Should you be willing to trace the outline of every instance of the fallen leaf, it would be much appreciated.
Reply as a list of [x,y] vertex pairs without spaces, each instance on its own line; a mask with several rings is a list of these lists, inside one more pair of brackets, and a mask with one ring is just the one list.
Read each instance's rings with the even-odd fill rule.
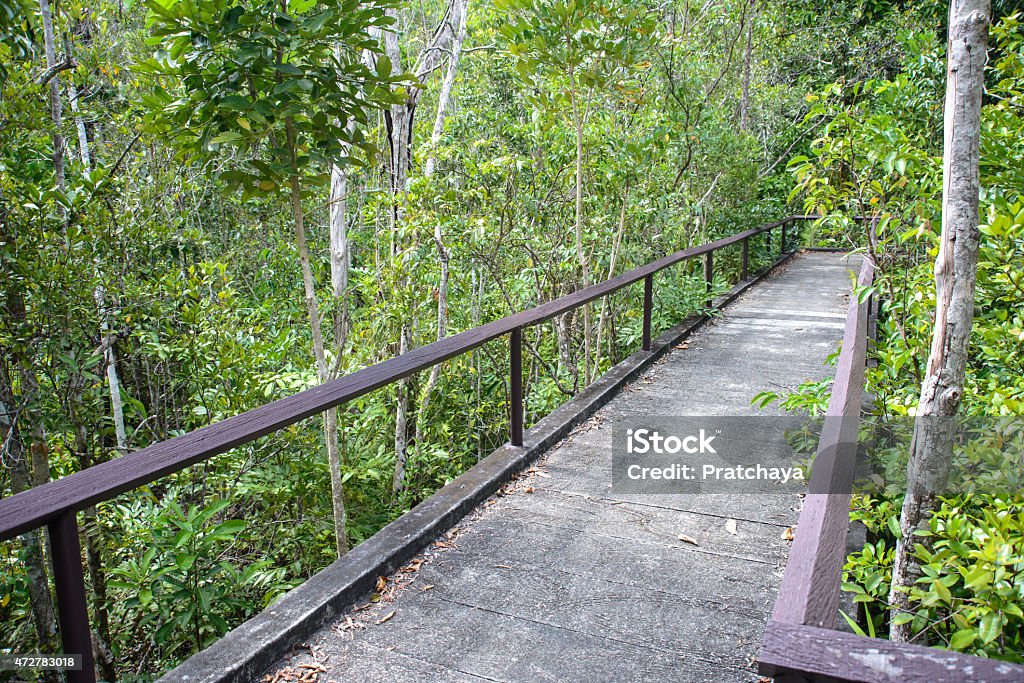
[[551,478],[551,475],[547,473],[541,471],[537,471],[536,474],[539,476],[546,478]]
[[728,518],[725,523],[725,527],[727,532],[733,535],[737,535],[737,524],[735,519]]
[[430,590],[434,588],[434,584],[430,584],[423,586],[420,591],[425,591]]
[[532,487],[526,487],[524,490],[524,492],[530,494],[534,493],[535,489],[531,486]]
[[498,564],[493,566],[496,568],[509,569],[513,568],[509,565],[502,564]]
[[383,576],[379,576],[376,585],[376,590],[379,592],[383,591],[387,585],[387,579]]
[[794,541],[794,532],[793,527],[788,527],[781,533],[781,538],[787,541]]
[[398,610],[393,610],[383,617],[375,622],[378,625],[382,624],[388,621],[394,617],[397,611]]
[[681,533],[678,537],[679,540],[684,542],[695,546],[699,546],[698,541],[693,538],[689,536]]

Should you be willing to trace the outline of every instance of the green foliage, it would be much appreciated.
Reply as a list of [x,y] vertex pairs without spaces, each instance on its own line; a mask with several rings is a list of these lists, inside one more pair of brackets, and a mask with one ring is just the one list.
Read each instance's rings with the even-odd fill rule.
[[254,607],[265,606],[294,584],[286,581],[284,568],[274,568],[269,560],[260,560],[241,566],[232,559],[242,544],[247,525],[244,519],[219,519],[230,503],[226,499],[201,508],[193,505],[184,511],[172,495],[159,504],[119,509],[125,515],[142,514],[147,521],[147,532],[120,564],[112,569],[109,587],[123,590],[132,596],[116,606],[115,616],[123,624],[135,624],[136,629],[154,629],[152,637],[164,660],[171,661],[204,648],[228,631],[231,623],[254,614]]
[[[25,314],[0,314],[0,379],[9,378],[25,440],[47,449],[51,478],[118,456],[102,330],[111,334],[130,451],[207,425],[317,384],[293,230],[279,193],[293,178],[301,182],[314,285],[326,326],[342,308],[348,315],[348,343],[327,353],[342,375],[393,356],[404,328],[414,348],[435,340],[440,269],[434,229],[450,254],[449,335],[566,294],[581,280],[573,236],[576,134],[584,145],[583,247],[596,281],[690,245],[777,219],[795,182],[784,162],[800,155],[829,182],[809,184],[813,169],[795,180],[816,205],[838,208],[851,200],[889,212],[878,230],[894,264],[883,333],[890,341],[875,386],[890,413],[913,410],[911,372],[928,329],[928,253],[938,219],[927,195],[934,190],[942,67],[932,12],[888,2],[758,4],[756,16],[747,0],[645,4],[524,0],[470,7],[469,35],[438,144],[427,132],[445,65],[415,85],[381,54],[379,32],[393,31],[410,65],[445,8],[439,2],[413,8],[393,2],[197,0],[55,4],[54,20],[79,66],[59,73],[66,151],[65,187],[56,187],[47,90],[32,79],[45,68],[37,11],[31,2],[1,1],[0,45],[0,291],[24,302]],[[83,525],[89,551],[107,576],[105,601],[91,604],[94,626],[105,611],[118,677],[153,678],[334,560],[330,482],[319,425],[307,420],[103,504]],[[426,408],[426,373],[410,378],[411,416],[405,491],[393,497],[395,390],[391,386],[348,403],[338,415],[350,541],[360,542],[508,440],[507,341],[499,340],[445,364]],[[1011,414],[1019,408],[1014,352],[1020,239],[1019,178],[1019,30],[1006,20],[990,80],[984,155],[1010,161],[985,167],[1002,191],[985,198],[988,232],[981,271],[984,325],[971,382],[976,394]],[[582,316],[575,313],[525,331],[524,375],[528,425],[583,388]],[[640,346],[642,293],[638,287],[594,303],[594,326],[605,320],[590,365],[605,370]],[[36,646],[21,543],[0,546],[0,638],[28,652]],[[419,87],[412,170],[396,208],[377,152],[388,144],[389,106]],[[335,300],[328,264],[326,177],[335,163],[348,173],[346,214],[351,263],[345,301]],[[702,307],[706,296],[699,262],[658,275],[653,323],[660,330]],[[748,127],[738,127],[746,29],[754,30]],[[717,292],[739,275],[739,251],[715,254]],[[829,390],[823,382],[788,400],[791,406],[820,412]],[[769,265],[779,248],[761,239],[751,241],[751,269]],[[861,243],[838,218],[820,227],[822,239]],[[89,165],[79,157],[79,121],[92,151]],[[418,172],[428,154],[438,162],[430,179]],[[0,470],[1,495],[12,490],[7,467]],[[570,114],[573,100],[580,106],[581,132]],[[70,83],[79,91],[77,112],[70,107]]]
[[227,184],[244,188],[247,197],[284,187],[283,179],[302,174],[326,183],[331,164],[356,163],[348,148],[354,146],[372,155],[376,150],[363,134],[371,110],[400,100],[401,92],[392,92],[392,85],[406,82],[407,76],[392,74],[389,59],[379,55],[372,71],[362,58],[362,52],[381,52],[373,33],[388,29],[394,22],[386,13],[389,2],[350,3],[339,0],[280,3],[263,1],[209,0],[151,0],[146,22],[152,37],[146,41],[159,47],[153,59],[143,63],[143,70],[164,80],[145,100],[156,115],[157,130],[173,134],[177,147],[210,153],[223,148],[238,148],[242,155],[259,150],[259,155],[245,160],[241,167],[220,174]]

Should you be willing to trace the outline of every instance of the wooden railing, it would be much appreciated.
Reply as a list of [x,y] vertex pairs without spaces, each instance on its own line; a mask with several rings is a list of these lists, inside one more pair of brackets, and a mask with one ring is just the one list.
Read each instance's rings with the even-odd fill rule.
[[[971,682],[976,683],[1021,683],[1024,679],[1024,666],[969,655],[835,631],[844,562],[864,384],[868,338],[878,308],[875,296],[861,298],[856,291],[851,297],[835,379],[804,503],[771,620],[767,623],[759,658],[759,673],[790,683],[800,682],[919,683]],[[865,257],[857,281],[860,288],[872,285],[875,266]]]
[[259,438],[469,351],[504,335],[510,336],[510,445],[523,446],[522,330],[643,280],[644,286],[642,349],[650,351],[654,275],[671,266],[696,257],[704,257],[704,275],[709,296],[714,275],[713,252],[738,244],[741,248],[740,279],[747,280],[749,267],[749,239],[780,229],[779,253],[786,253],[787,227],[796,221],[817,217],[791,216],[777,222],[753,228],[707,244],[685,249],[574,293],[410,351],[380,363],[172,439],[158,443],[7,498],[0,499],[0,542],[46,525],[49,534],[62,645],[65,654],[81,654],[82,669],[68,672],[69,683],[92,683],[95,679],[77,520],[77,512]]

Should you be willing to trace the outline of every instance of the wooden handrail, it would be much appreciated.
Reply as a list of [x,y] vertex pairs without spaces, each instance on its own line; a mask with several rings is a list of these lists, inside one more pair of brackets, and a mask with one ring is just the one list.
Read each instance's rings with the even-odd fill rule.
[[0,542],[46,524],[63,512],[80,510],[249,442],[469,351],[517,329],[536,324],[610,294],[680,262],[727,247],[795,220],[787,218],[780,221],[744,231],[710,243],[679,251],[610,279],[532,308],[437,341],[339,378],[177,437],[147,447],[15,495],[0,499]]
[[[844,563],[846,531],[849,524],[849,510],[857,446],[857,437],[863,392],[871,299],[860,301],[855,290],[849,304],[842,347],[837,365],[835,378],[803,507],[798,520],[797,530],[773,612],[773,619],[780,622],[831,628],[836,616],[840,590],[839,573]],[[857,281],[859,287],[871,286],[874,275],[874,264],[865,256]]]

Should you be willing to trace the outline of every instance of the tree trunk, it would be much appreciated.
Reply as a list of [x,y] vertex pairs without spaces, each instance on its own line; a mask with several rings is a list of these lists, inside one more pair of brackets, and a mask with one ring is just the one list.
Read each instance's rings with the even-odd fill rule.
[[[629,199],[630,185],[627,180],[621,207],[617,231],[613,241],[607,278],[610,279],[614,277],[616,264],[624,233],[626,215]],[[602,301],[595,341],[596,353],[593,375],[597,377],[600,373],[601,342],[609,313],[610,303],[609,296],[604,296]]]
[[[393,493],[397,495],[404,489],[405,481],[405,470],[408,457],[408,419],[410,384],[408,378],[396,383],[396,397],[397,401],[394,440],[394,447],[396,459],[393,477]],[[411,332],[408,324],[403,324],[400,334],[399,355],[406,353],[409,349]]]
[[[30,603],[35,631],[41,652],[57,652],[56,627],[52,597],[50,592],[39,529],[25,533],[20,537],[23,545]],[[12,495],[33,488],[30,468],[18,422],[21,409],[15,401],[9,376],[5,368],[0,368],[0,438],[9,459]],[[49,680],[57,678],[50,675]]]
[[746,47],[744,61],[742,81],[742,88],[740,108],[740,129],[746,132],[749,128],[749,95],[754,26],[756,15],[756,0],[751,0],[751,12],[748,19]]
[[[390,224],[392,239],[392,258],[401,251],[398,241],[399,228],[404,216],[403,197],[412,163],[412,137],[414,116],[421,89],[413,88],[409,92],[405,102],[397,103],[384,113],[390,151],[389,164],[389,175],[391,198]],[[451,0],[442,19],[430,41],[420,53],[413,71],[421,82],[441,63],[442,56],[450,47],[456,36],[455,23],[461,11],[460,0]],[[412,382],[406,378],[396,383],[397,400],[395,434],[395,452],[396,460],[393,481],[393,490],[397,495],[404,487],[405,465],[407,460],[409,396]],[[397,32],[389,31],[383,34],[385,53],[391,63],[393,72],[402,72],[402,59]],[[399,354],[406,352],[412,345],[412,321],[404,321],[400,331]],[[392,17],[396,15],[395,10],[387,10]]]
[[[931,352],[922,386],[908,469],[908,486],[901,513],[901,534],[895,554],[890,601],[895,611],[909,610],[908,589],[921,574],[912,546],[919,541],[928,547],[928,537],[914,537],[914,532],[925,527],[947,482],[952,457],[955,417],[962,397],[972,322],[979,238],[979,165],[980,119],[990,6],[989,0],[953,0],[950,6],[945,123],[942,228],[939,252],[935,262],[936,310]],[[890,639],[903,642],[911,636],[909,623],[890,627]]]
[[430,152],[424,167],[424,177],[432,177],[436,162],[435,155],[443,130],[445,114],[448,106],[456,75],[461,52],[462,44],[465,38],[468,9],[468,0],[453,0],[452,6],[458,10],[458,28],[455,32],[451,45],[451,54],[449,63],[442,86],[439,92],[437,109],[430,144]]
[[[323,383],[329,379],[327,362],[316,297],[314,281],[304,227],[304,215],[301,200],[300,178],[293,174],[290,179],[292,213],[297,245],[299,253],[307,312],[310,321],[314,354],[319,381]],[[335,525],[336,549],[339,557],[347,553],[347,515],[344,502],[340,454],[338,445],[337,408],[331,408],[324,412],[324,434],[332,487],[332,501]],[[294,127],[290,116],[286,121],[286,131],[290,153],[294,165],[295,157]]]
[[346,170],[335,165],[332,169],[329,199],[329,217],[330,261],[333,301],[333,335],[339,360],[344,351],[348,330],[348,309],[347,302],[348,272],[350,265],[350,254],[347,230],[348,223],[347,210],[348,179]]
[[128,447],[119,377],[117,371],[117,361],[116,352],[107,317],[108,313],[105,302],[105,290],[101,284],[94,290],[94,297],[98,307],[101,320],[100,327],[104,345],[104,362],[110,397],[111,407],[115,430],[117,448],[122,454],[127,452]]
[[[55,75],[49,81],[48,85],[50,114],[54,127],[51,137],[53,148],[52,158],[57,187],[62,190],[65,188],[65,144],[62,133],[62,110],[60,96],[59,76]],[[44,37],[44,46],[48,69],[56,68],[57,60],[55,48],[53,23],[50,4],[50,0],[39,0],[40,11],[42,20]]]
[[[458,0],[454,0],[453,6],[459,8],[459,27],[452,42],[450,62],[440,92],[431,140],[431,151],[424,168],[424,176],[428,178],[433,175],[435,164],[434,152],[442,134],[446,109],[449,103],[461,52],[462,43],[465,37],[468,5],[468,0],[464,0],[460,5]],[[448,301],[450,252],[444,245],[441,223],[438,219],[435,223],[434,239],[438,254],[440,273],[437,295],[437,340],[443,339],[446,335],[448,316]],[[438,383],[442,365],[438,364],[432,367],[427,383],[422,392],[416,419],[414,441],[418,444],[422,442],[423,428],[432,392]]]
[[[568,73],[570,81],[572,111],[576,140],[575,181],[575,245],[582,276],[581,289],[590,285],[590,273],[588,261],[583,244],[583,145],[584,123],[577,96],[574,70],[570,69]],[[583,355],[584,375],[584,386],[589,386],[592,378],[590,365],[592,344],[591,319],[591,307],[589,303],[582,305],[583,317],[584,351]]]

